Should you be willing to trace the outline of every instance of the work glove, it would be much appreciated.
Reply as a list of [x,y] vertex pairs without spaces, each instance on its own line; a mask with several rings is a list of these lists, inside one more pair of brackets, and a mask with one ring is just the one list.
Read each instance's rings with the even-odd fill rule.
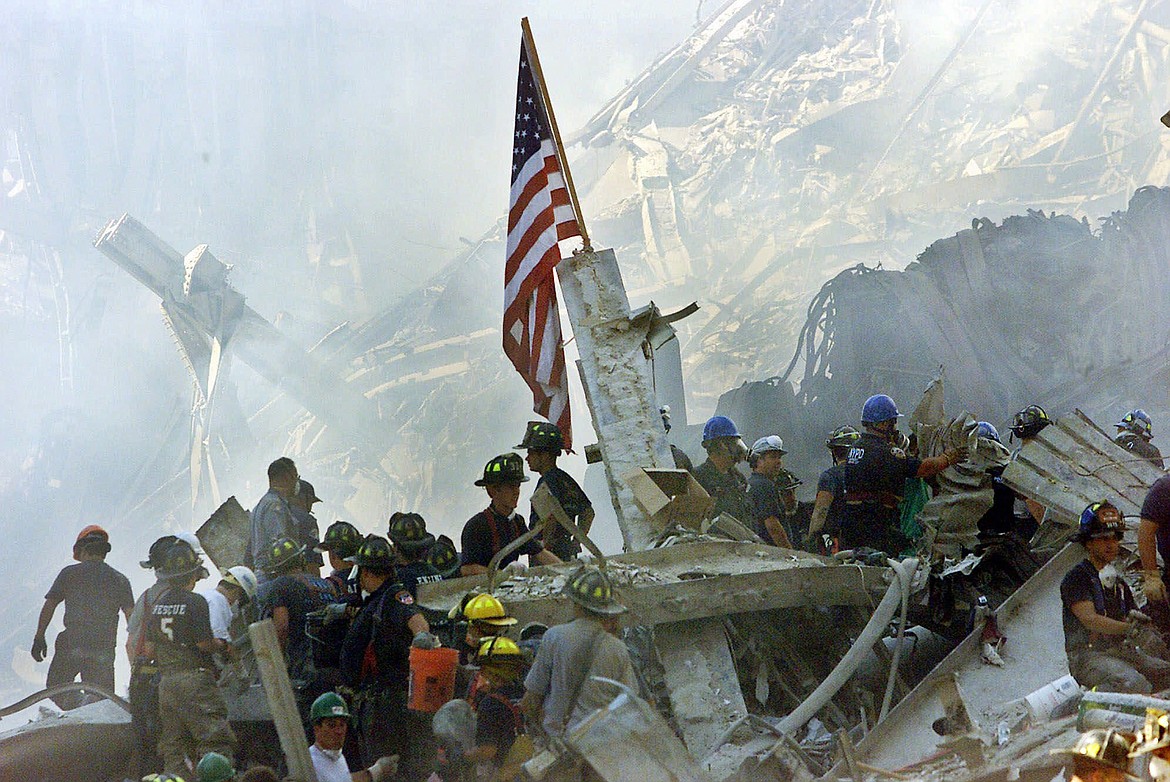
[[399,755],[394,755],[381,757],[368,769],[372,782],[382,782],[397,774]]
[[1155,601],[1166,602],[1166,591],[1160,572],[1156,569],[1143,571],[1143,590],[1146,597],[1147,601]]
[[1141,611],[1132,608],[1127,614],[1127,621],[1139,624],[1147,624],[1152,622],[1151,617]]
[[442,645],[440,640],[437,636],[425,631],[416,634],[412,641],[412,647],[423,649],[434,649],[438,648]]
[[36,662],[42,662],[47,655],[47,644],[44,635],[38,635],[34,637],[31,649],[31,655]]

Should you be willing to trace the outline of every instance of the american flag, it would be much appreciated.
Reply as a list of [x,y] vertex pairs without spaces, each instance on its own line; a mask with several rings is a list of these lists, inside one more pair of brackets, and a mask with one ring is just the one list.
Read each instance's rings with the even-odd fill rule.
[[506,262],[504,282],[503,350],[534,393],[534,411],[557,424],[563,433],[566,450],[571,446],[570,414],[567,379],[553,271],[561,257],[557,241],[582,235],[559,166],[548,117],[532,70],[526,41],[522,39],[519,65]]

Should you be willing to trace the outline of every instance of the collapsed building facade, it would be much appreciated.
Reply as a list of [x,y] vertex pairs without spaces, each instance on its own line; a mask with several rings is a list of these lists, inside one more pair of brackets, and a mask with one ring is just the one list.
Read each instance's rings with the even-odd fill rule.
[[[594,237],[614,247],[634,303],[651,299],[665,309],[698,299],[699,314],[678,324],[691,418],[728,411],[750,436],[778,431],[797,446],[790,461],[809,483],[822,465],[819,442],[875,389],[912,401],[942,364],[956,405],[999,423],[1025,402],[1038,401],[1060,413],[1077,405],[1099,418],[1141,402],[1156,415],[1170,413],[1161,357],[1144,336],[1162,334],[1168,322],[1160,294],[1167,233],[1167,194],[1139,187],[1166,181],[1168,148],[1156,120],[1164,105],[1170,19],[1147,3],[1091,3],[1072,10],[1007,15],[989,2],[957,4],[955,29],[929,37],[913,3],[791,3],[738,0],[718,9],[683,45],[663,55],[577,133],[574,168]],[[381,439],[372,455],[337,436],[328,410],[272,389],[235,395],[241,369],[210,385],[205,368],[187,361],[202,392],[193,411],[166,410],[149,447],[137,455],[114,496],[97,493],[118,529],[141,535],[198,524],[216,503],[189,465],[211,466],[224,494],[235,492],[277,452],[292,455],[342,513],[378,530],[391,509],[417,506],[442,527],[454,528],[479,501],[469,486],[478,463],[509,444],[483,445],[482,411],[491,410],[503,429],[518,432],[527,416],[524,393],[499,353],[498,307],[481,292],[498,286],[504,226],[496,225],[406,302],[317,328],[283,322],[326,368],[376,409]],[[160,234],[231,245],[231,232],[204,237],[200,221],[183,222],[215,201],[181,204],[182,177],[161,188],[149,172],[167,137],[156,133],[164,108],[142,96],[123,200],[103,199],[98,214],[81,186],[105,142],[96,134],[83,165],[63,154],[60,118],[15,87],[1,219],[8,270],[26,269],[35,283],[34,305],[53,340],[59,383],[69,387],[88,320],[72,314],[70,272],[104,221],[128,208]],[[31,467],[12,469],[7,495],[18,519],[44,513],[73,523],[88,485],[64,478],[71,495],[60,501],[62,476],[86,472],[73,412],[51,421]],[[308,242],[295,250],[309,266],[360,291],[363,269],[345,215],[327,199],[329,187],[306,177],[302,189],[320,199],[285,218]],[[122,276],[101,276],[85,300],[90,316],[136,284]],[[64,89],[45,102],[69,105],[87,128],[101,128],[100,106],[76,105]],[[686,408],[675,405],[676,442],[695,448]],[[1041,28],[1043,44],[1028,50],[1019,41]],[[234,259],[238,274],[260,277],[243,257]],[[208,386],[216,386],[215,417],[207,418]],[[12,63],[37,62],[28,52],[9,50]],[[719,396],[751,377],[770,379]],[[29,627],[32,615],[11,617],[13,628]],[[1114,213],[1100,225],[1054,212],[1096,218]]]

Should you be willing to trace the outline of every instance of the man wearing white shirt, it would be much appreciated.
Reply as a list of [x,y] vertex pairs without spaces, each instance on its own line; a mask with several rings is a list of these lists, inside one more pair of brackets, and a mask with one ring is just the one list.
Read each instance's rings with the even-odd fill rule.
[[310,715],[313,727],[314,743],[308,748],[318,782],[386,782],[397,773],[397,755],[379,758],[370,768],[350,773],[347,761],[342,753],[351,716],[344,699],[335,692],[326,692],[317,698],[312,705]]
[[210,621],[213,637],[231,643],[230,627],[235,614],[241,606],[255,598],[257,581],[253,572],[245,566],[235,566],[228,569],[215,587],[206,587],[197,591],[208,603]]

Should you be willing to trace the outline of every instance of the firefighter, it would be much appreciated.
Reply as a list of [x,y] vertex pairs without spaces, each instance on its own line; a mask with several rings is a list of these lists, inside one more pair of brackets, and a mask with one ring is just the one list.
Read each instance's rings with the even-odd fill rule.
[[573,602],[575,614],[573,621],[550,628],[544,635],[533,665],[525,679],[525,692],[521,706],[530,719],[530,724],[539,725],[548,736],[560,737],[596,709],[607,706],[613,694],[611,686],[595,681],[594,677],[609,678],[636,690],[638,686],[628,650],[623,642],[614,636],[619,627],[620,617],[628,609],[614,598],[611,583],[607,575],[595,566],[584,566],[571,575],[562,591]]
[[[519,501],[520,484],[529,480],[524,471],[524,462],[518,454],[512,452],[494,457],[485,466],[482,478],[475,481],[475,485],[484,487],[489,497],[489,506],[466,522],[461,537],[463,563],[460,570],[464,576],[485,574],[492,559],[497,553],[528,531],[524,521],[515,511]],[[561,559],[546,549],[536,539],[531,541],[502,559],[498,564],[501,568],[519,560],[520,555],[526,555],[538,565],[559,564]]]
[[416,600],[418,584],[433,583],[443,580],[441,574],[429,562],[426,555],[435,542],[435,537],[427,531],[426,523],[421,514],[396,512],[390,518],[388,536],[394,547],[396,557],[395,566],[397,578]]
[[429,627],[410,594],[395,578],[394,557],[389,541],[377,536],[369,536],[351,560],[358,566],[360,588],[370,596],[347,632],[342,646],[340,660],[341,674],[348,685],[359,691],[354,703],[363,762],[371,764],[382,756],[399,755],[404,762],[403,779],[420,779],[430,762],[424,743],[430,739],[430,726],[424,716],[407,709],[409,654],[413,639],[419,634],[429,632]]
[[1065,643],[1070,673],[1085,687],[1098,687],[1111,691],[1146,694],[1170,684],[1170,663],[1143,653],[1133,640],[1147,616],[1138,611],[1134,596],[1115,565],[1124,528],[1120,511],[1107,500],[1088,505],[1081,515],[1078,531],[1071,539],[1084,545],[1086,557],[1066,574],[1060,585]]
[[180,774],[186,771],[188,759],[192,762],[213,751],[232,759],[236,746],[236,738],[228,722],[226,704],[216,684],[217,673],[212,654],[225,651],[227,644],[212,635],[208,605],[204,598],[193,591],[196,582],[208,573],[190,545],[179,541],[169,548],[159,575],[169,584],[146,619],[147,654],[156,660],[160,673],[159,694],[160,750],[166,772]]
[[476,662],[480,667],[480,685],[475,694],[469,699],[476,716],[475,746],[465,751],[465,759],[477,765],[477,779],[511,779],[519,769],[519,764],[531,757],[531,744],[525,740],[523,748],[516,742],[523,733],[523,721],[518,703],[524,694],[523,681],[527,666],[523,653],[515,642],[504,636],[483,638],[476,655]]
[[[79,674],[82,681],[113,691],[115,648],[119,612],[124,614],[128,623],[135,603],[129,580],[104,561],[111,548],[108,533],[98,525],[90,525],[81,530],[74,543],[72,553],[76,563],[61,570],[45,596],[31,649],[32,658],[39,663],[47,656],[46,631],[58,605],[64,602],[64,630],[56,637],[53,655],[46,678],[46,688],[72,683]],[[81,705],[85,700],[74,691],[52,698],[62,709],[70,709]]]
[[346,560],[356,553],[362,542],[362,535],[353,525],[345,521],[336,521],[328,527],[321,543],[313,550],[317,553],[326,554],[332,571],[325,579],[331,582],[339,594],[354,594],[358,592],[354,565]]
[[[581,487],[571,476],[557,465],[557,460],[564,449],[564,439],[559,427],[549,422],[531,421],[527,426],[522,442],[516,447],[527,451],[526,462],[529,468],[541,476],[537,483],[536,489],[546,486],[565,512],[570,521],[584,534],[588,534],[595,516],[593,506]],[[530,530],[545,523],[540,538],[545,548],[564,561],[575,559],[582,547],[565,528],[551,520],[542,520],[534,508],[530,517]]]
[[126,649],[131,665],[131,675],[128,693],[131,706],[131,719],[137,740],[137,757],[140,777],[163,765],[157,753],[158,729],[158,694],[159,674],[155,659],[146,656],[145,618],[150,615],[154,604],[168,587],[167,581],[158,573],[164,563],[167,551],[178,539],[173,535],[166,535],[156,540],[150,547],[147,559],[139,563],[141,567],[155,570],[157,582],[143,591],[136,602],[128,623]]
[[[897,433],[896,422],[900,415],[893,399],[883,393],[869,397],[863,406],[861,419],[865,431],[847,451],[843,473],[845,512],[841,521],[840,544],[844,549],[869,548],[897,557],[910,543],[902,532],[899,507],[908,477],[928,478],[961,461],[961,452],[954,448],[940,456],[919,460],[892,444]],[[810,529],[817,533],[823,526],[833,495],[818,490]]]
[[832,432],[824,443],[830,450],[833,466],[823,471],[818,481],[814,508],[806,541],[806,549],[823,554],[835,553],[842,523],[845,516],[845,464],[849,451],[861,439],[861,432],[849,425],[843,425]]
[[1112,729],[1093,729],[1082,734],[1071,748],[1051,750],[1052,755],[1066,755],[1072,772],[1069,782],[1136,782],[1136,778],[1128,773],[1130,764],[1130,742],[1124,735]]
[[1170,782],[1170,714],[1149,707],[1146,712],[1146,720],[1142,730],[1137,736],[1129,756],[1133,758],[1148,755],[1147,764],[1148,776],[1156,782]]
[[1128,412],[1115,426],[1118,433],[1113,441],[1138,457],[1144,458],[1159,470],[1165,470],[1163,459],[1159,449],[1150,442],[1152,438],[1152,421],[1149,415],[1142,409],[1135,409]]
[[[1028,444],[1045,428],[1051,424],[1051,420],[1045,410],[1038,405],[1033,404],[1017,412],[1013,418],[1013,424],[1010,428],[1009,442],[1013,439],[1020,439],[1020,445],[1012,452],[1011,457],[1014,462],[1023,446]],[[1013,514],[1016,519],[1016,528],[1022,539],[1029,540],[1033,537],[1044,517],[1046,510],[1045,506],[1034,500],[1017,494],[1013,507]]]
[[737,464],[748,457],[748,451],[734,422],[726,416],[717,415],[710,418],[703,427],[702,446],[707,451],[707,459],[692,472],[695,478],[715,502],[710,514],[715,517],[722,513],[727,513],[745,524],[751,524],[751,511],[747,495],[747,481],[737,468]]

